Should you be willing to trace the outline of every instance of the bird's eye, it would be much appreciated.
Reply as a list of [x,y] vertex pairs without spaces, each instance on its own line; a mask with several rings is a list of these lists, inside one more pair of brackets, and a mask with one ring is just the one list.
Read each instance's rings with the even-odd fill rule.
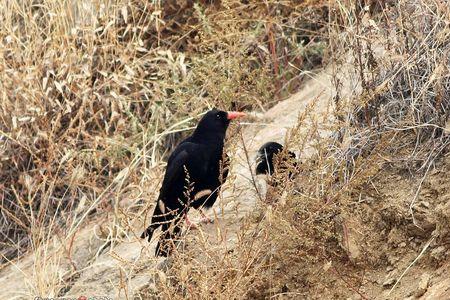
[[219,119],[220,119],[220,114],[216,114],[216,118]]

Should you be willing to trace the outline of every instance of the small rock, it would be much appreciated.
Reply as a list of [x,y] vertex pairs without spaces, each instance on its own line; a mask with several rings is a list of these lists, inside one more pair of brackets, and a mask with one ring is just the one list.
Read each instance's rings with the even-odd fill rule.
[[391,287],[395,284],[396,280],[393,278],[391,278],[389,279],[384,282],[383,283],[383,287],[387,288]]
[[399,258],[393,255],[389,255],[387,258],[388,262],[390,265],[394,265],[398,262]]
[[430,203],[427,201],[422,201],[420,204],[426,208],[429,208],[430,207]]
[[391,271],[395,268],[393,266],[389,266],[385,269],[389,272]]
[[425,274],[422,274],[418,287],[417,291],[415,293],[415,297],[419,298],[420,297],[423,295],[424,295],[428,288],[430,282],[431,276],[431,275],[427,273],[423,273]]
[[432,169],[434,170],[431,170],[429,174],[431,175],[435,175],[441,172],[440,171],[440,170],[436,168]]
[[432,256],[435,260],[440,261],[444,259],[445,258],[446,248],[445,246],[439,246],[431,251],[431,258]]
[[404,242],[401,243],[397,246],[401,248],[402,248],[406,247],[406,243]]
[[375,198],[368,196],[366,196],[364,201],[370,204],[371,202],[372,204],[375,200]]

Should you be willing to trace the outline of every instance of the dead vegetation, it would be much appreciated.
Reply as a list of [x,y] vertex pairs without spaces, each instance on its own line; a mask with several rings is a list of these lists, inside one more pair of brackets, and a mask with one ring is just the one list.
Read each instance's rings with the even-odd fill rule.
[[[114,208],[129,184],[144,184],[148,170],[158,165],[160,160],[192,125],[192,118],[211,106],[265,109],[274,103],[274,96],[294,92],[303,77],[297,70],[311,68],[321,63],[322,39],[312,36],[322,25],[315,23],[314,10],[310,15],[314,19],[307,22],[308,14],[301,14],[304,6],[291,4],[281,5],[269,2],[265,5],[235,1],[214,4],[189,1],[105,2],[3,1],[0,6],[2,54],[1,59],[1,184],[2,188],[1,227],[2,254],[8,259],[13,258],[29,245],[30,238],[36,242],[47,237],[37,236],[38,228],[49,228],[66,231],[68,224],[76,224],[85,213],[97,211],[100,205]],[[313,30],[293,30],[297,23],[314,26]]]
[[[448,180],[439,181],[438,187],[424,187],[424,182],[435,181],[448,167],[448,154],[450,139],[448,128],[450,103],[449,36],[448,25],[449,7],[443,1],[407,1],[399,3],[388,3],[372,12],[369,6],[334,5],[330,19],[330,46],[335,72],[334,117],[332,123],[319,123],[306,114],[297,126],[312,124],[303,136],[293,131],[287,145],[302,152],[308,143],[314,150],[311,157],[303,158],[294,183],[271,187],[257,213],[256,223],[245,225],[238,245],[231,252],[220,252],[210,246],[202,248],[207,263],[198,259],[198,246],[191,252],[184,249],[177,257],[170,274],[173,284],[157,286],[164,297],[202,299],[215,295],[237,299],[357,297],[368,299],[382,292],[384,286],[389,288],[389,294],[395,290],[404,297],[414,295],[414,290],[406,291],[398,286],[411,267],[425,259],[424,268],[434,259],[430,253],[438,253],[438,266],[444,265],[448,243],[448,229],[444,229],[447,217],[442,216],[448,197]],[[367,270],[379,270],[387,267],[392,281],[378,282],[379,288],[370,287],[364,275]],[[346,99],[340,96],[342,72],[349,72],[357,81],[354,97]],[[325,128],[334,131],[332,135],[323,138],[318,133]],[[407,264],[399,262],[400,257],[407,257]],[[426,197],[431,189],[435,198]],[[283,182],[288,178],[280,174]],[[429,176],[432,169],[435,176]]]
[[[32,295],[63,295],[69,289],[63,281],[81,274],[76,264],[65,274],[51,274],[62,256],[72,257],[72,240],[88,218],[99,220],[103,243],[95,250],[96,256],[132,233],[133,222],[143,217],[142,202],[155,198],[162,159],[193,124],[193,118],[211,106],[264,111],[282,98],[298,90],[309,71],[325,62],[333,67],[335,96],[326,115],[317,120],[307,109],[286,141],[289,147],[302,153],[309,148],[311,155],[301,157],[294,181],[271,188],[258,204],[258,208],[241,225],[236,244],[229,245],[226,238],[209,239],[200,234],[186,236],[186,244],[174,257],[169,270],[157,272],[156,289],[152,286],[140,291],[140,298],[161,297],[167,299],[237,299],[359,297],[365,299],[379,294],[384,282],[373,288],[366,283],[365,272],[393,267],[391,287],[396,288],[408,266],[401,264],[399,256],[415,263],[426,253],[427,271],[445,264],[448,245],[448,211],[445,174],[438,189],[433,184],[448,168],[450,90],[449,29],[450,9],[444,0],[372,1],[198,1],[180,1],[122,1],[106,2],[2,1],[0,17],[0,78],[1,96],[0,117],[1,256],[5,264],[31,249],[36,255],[36,280],[30,279]],[[356,81],[351,99],[341,95],[342,81],[349,75]],[[61,241],[56,247],[52,241],[53,234]],[[411,194],[394,194],[395,188]]]

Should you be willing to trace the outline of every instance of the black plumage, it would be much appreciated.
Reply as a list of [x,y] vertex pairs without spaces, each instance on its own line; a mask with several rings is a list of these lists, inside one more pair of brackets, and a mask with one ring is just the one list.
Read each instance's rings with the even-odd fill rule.
[[150,226],[142,233],[141,238],[146,238],[150,241],[155,230],[161,225],[163,234],[158,243],[155,255],[168,256],[173,245],[173,241],[181,232],[182,219],[188,212],[191,207],[198,209],[211,207],[215,203],[221,186],[228,174],[228,158],[223,152],[225,134],[231,120],[244,115],[245,113],[220,111],[216,109],[212,109],[203,116],[192,135],[181,142],[175,149],[169,157],[165,174],[153,215]]
[[[276,159],[280,154],[283,150],[283,146],[276,142],[268,142],[263,144],[258,151],[256,161],[257,159],[256,173],[257,175],[261,174],[265,174],[272,175],[275,171],[276,166],[281,170],[286,169],[288,160],[294,160],[296,159],[296,154],[290,151],[287,151],[287,155],[283,156],[281,161],[277,161]],[[294,161],[293,164],[294,168],[296,166],[296,162]]]

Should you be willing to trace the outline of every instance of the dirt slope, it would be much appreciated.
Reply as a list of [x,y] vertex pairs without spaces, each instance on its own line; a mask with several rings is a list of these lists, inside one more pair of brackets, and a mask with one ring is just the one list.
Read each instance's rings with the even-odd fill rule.
[[[152,285],[155,273],[159,273],[161,278],[165,263],[164,259],[156,260],[153,256],[155,243],[149,244],[137,238],[143,226],[142,219],[136,218],[130,222],[128,232],[124,233],[122,242],[107,248],[102,253],[96,252],[103,242],[97,236],[100,219],[91,219],[86,226],[76,234],[73,245],[61,245],[56,238],[49,248],[47,260],[52,262],[44,274],[39,274],[39,264],[43,264],[39,254],[30,254],[19,261],[0,270],[0,286],[7,287],[0,290],[0,299],[28,299],[37,294],[36,284],[51,284],[53,276],[56,283],[58,277],[67,278],[63,293],[45,296],[79,297],[80,295],[93,296],[108,296],[114,299],[132,299],[139,291]],[[364,277],[361,288],[365,296],[374,299],[416,297],[427,299],[450,299],[450,290],[448,254],[448,245],[427,249],[437,257],[429,258],[425,264],[416,263],[405,275],[396,289],[389,295],[389,290],[405,269],[409,265],[425,246],[429,236],[410,239],[403,228],[392,226],[386,234],[391,238],[387,241],[383,239],[384,235],[374,233],[373,243],[377,246],[385,242],[387,246],[379,252],[379,266],[369,269],[365,267],[356,272]],[[327,109],[332,93],[330,79],[330,70],[326,69],[309,80],[300,92],[281,102],[250,124],[242,124],[243,135],[252,163],[256,151],[261,144],[270,140],[283,142],[289,129],[296,125],[298,117],[308,106],[313,104],[314,113],[319,119]],[[250,168],[239,136],[234,136],[236,146],[230,179],[227,183],[220,201],[209,215],[217,217],[216,223],[202,226],[201,231],[191,231],[187,235],[203,235],[207,238],[217,238],[217,231],[226,241],[227,247],[232,248],[242,220],[257,204],[258,198],[251,182]],[[450,162],[447,156],[429,179],[429,183],[423,194],[429,193],[428,200],[418,199],[430,210],[441,210],[443,217],[449,219],[449,209],[448,205],[450,185],[445,176],[449,170]],[[408,201],[411,192],[410,183],[414,180],[409,177],[399,175],[395,169],[375,183],[381,193],[373,196],[382,199],[378,207],[370,207],[371,214],[377,214],[381,211],[389,211],[386,200],[402,199]],[[360,235],[370,234],[372,222],[365,227],[361,219],[356,218],[348,221],[355,226],[349,228],[350,239],[355,246],[349,250],[349,255],[356,261],[364,259],[366,246],[373,250],[374,245],[364,245]],[[351,299],[360,299],[360,295],[351,292],[337,281],[335,294],[346,295]],[[350,93],[354,90],[351,80],[347,80],[344,92]],[[78,276],[69,276],[74,267],[78,272]],[[327,299],[331,294],[324,290],[323,296]],[[390,262],[389,267],[384,266],[386,259]],[[327,130],[322,130],[320,134],[328,134]],[[262,191],[264,183],[259,186]],[[435,185],[440,187],[437,191]]]

